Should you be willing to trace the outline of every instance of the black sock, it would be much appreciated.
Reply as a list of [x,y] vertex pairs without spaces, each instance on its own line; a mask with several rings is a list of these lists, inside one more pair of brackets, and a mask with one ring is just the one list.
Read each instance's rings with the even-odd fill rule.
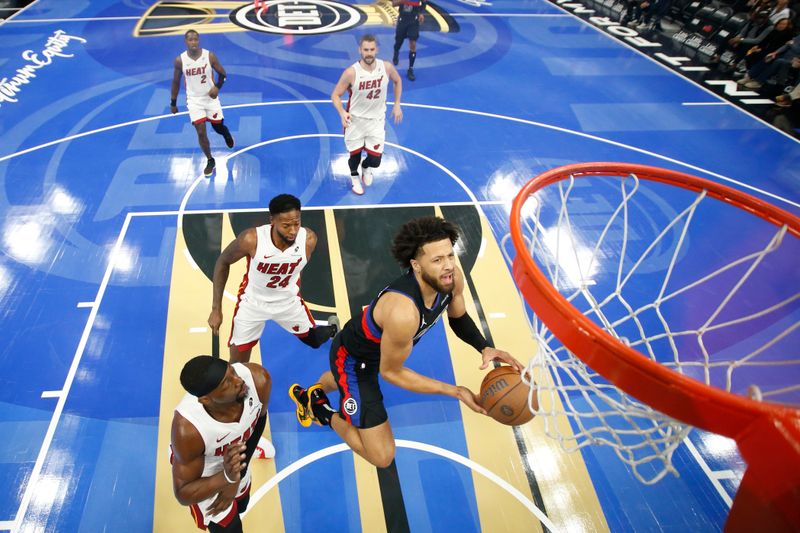
[[416,57],[416,52],[409,52],[409,68],[413,68],[414,66],[415,61]]

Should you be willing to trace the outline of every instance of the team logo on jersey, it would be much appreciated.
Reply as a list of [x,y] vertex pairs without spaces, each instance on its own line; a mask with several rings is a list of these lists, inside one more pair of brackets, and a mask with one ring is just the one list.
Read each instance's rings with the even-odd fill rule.
[[300,331],[299,330],[299,325],[294,325],[293,327],[292,325],[292,330],[296,332]]
[[[160,0],[153,5],[139,21],[134,31],[134,36],[182,35],[188,29],[195,29],[202,34],[241,31],[252,31],[284,35],[314,35],[345,31],[361,25],[394,26],[399,15],[398,8],[389,0],[377,0],[370,4],[351,5],[334,0],[261,0],[255,4],[251,2],[224,2],[209,0],[180,3],[168,0]],[[459,32],[459,25],[448,13],[432,2],[425,5],[425,18],[419,30],[449,33]]]
[[250,408],[251,407],[253,406],[253,398],[251,397],[250,396],[248,404]]
[[343,404],[343,408],[346,413],[351,416],[355,414],[358,409],[358,405],[355,399],[350,397],[345,400]]

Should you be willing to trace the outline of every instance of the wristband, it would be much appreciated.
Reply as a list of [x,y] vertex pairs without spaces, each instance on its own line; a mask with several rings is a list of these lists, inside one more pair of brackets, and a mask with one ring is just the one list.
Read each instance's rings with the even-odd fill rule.
[[177,104],[176,99],[171,99],[170,102],[170,106],[172,107],[176,107]]
[[225,468],[223,466],[223,475],[226,481],[230,484],[232,484],[236,482],[234,481],[229,479],[226,472]]

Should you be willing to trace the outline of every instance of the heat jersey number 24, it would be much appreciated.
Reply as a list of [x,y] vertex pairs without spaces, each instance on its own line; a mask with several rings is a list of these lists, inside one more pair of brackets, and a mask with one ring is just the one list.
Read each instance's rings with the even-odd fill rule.
[[289,283],[291,276],[272,276],[269,281],[266,285],[267,288],[285,288]]

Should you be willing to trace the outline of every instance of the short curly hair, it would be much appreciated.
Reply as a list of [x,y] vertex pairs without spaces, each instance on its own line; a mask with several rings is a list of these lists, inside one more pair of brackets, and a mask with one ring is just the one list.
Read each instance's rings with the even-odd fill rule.
[[439,217],[430,216],[413,219],[405,223],[394,237],[391,250],[394,257],[403,267],[408,268],[412,259],[416,259],[422,248],[425,244],[448,238],[453,245],[459,240],[460,231],[458,226]]

